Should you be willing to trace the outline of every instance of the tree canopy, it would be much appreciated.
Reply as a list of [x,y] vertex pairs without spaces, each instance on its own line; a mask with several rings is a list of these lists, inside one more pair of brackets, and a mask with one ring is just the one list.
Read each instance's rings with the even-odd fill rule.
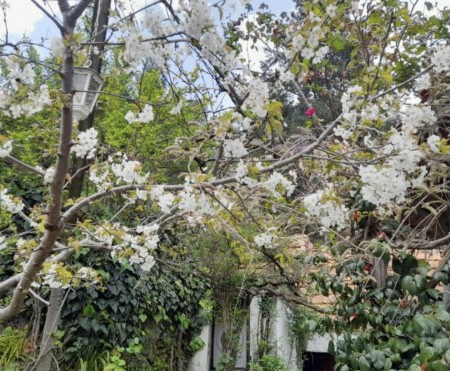
[[[334,352],[342,369],[404,369],[413,365],[443,369],[450,363],[448,338],[448,308],[442,286],[448,284],[450,231],[449,206],[449,127],[450,11],[417,2],[337,0],[295,2],[278,15],[261,1],[158,0],[141,6],[135,1],[30,1],[30,5],[43,14],[60,35],[35,39],[14,37],[8,31],[10,1],[0,1],[7,30],[0,37],[1,90],[0,105],[0,256],[3,261],[0,318],[3,322],[18,316],[30,296],[46,302],[53,289],[88,288],[69,297],[71,305],[81,300],[87,315],[103,309],[89,290],[117,290],[109,279],[128,269],[131,285],[147,285],[132,295],[149,300],[149,291],[161,289],[155,275],[185,288],[195,325],[202,309],[190,302],[197,286],[203,294],[221,280],[230,286],[245,288],[250,295],[269,294],[317,310],[308,298],[319,292],[336,296],[334,331],[350,331],[372,327],[375,335],[354,343],[349,336]],[[94,110],[87,118],[77,120],[76,100],[87,91],[78,84],[76,67],[92,67],[106,82]],[[440,266],[432,268],[413,255],[417,250],[442,250]],[[162,318],[178,307],[162,297],[163,310],[140,308]],[[415,339],[409,355],[401,353],[402,336]],[[265,62],[256,66],[251,57],[255,52],[266,54]],[[169,326],[189,327],[182,316]],[[363,357],[366,342],[379,344]],[[104,308],[113,306],[103,291]],[[183,268],[181,282],[171,275]],[[441,339],[438,345],[433,339],[422,345],[428,335]],[[132,311],[137,323],[143,311]],[[104,324],[96,317],[98,329]]]

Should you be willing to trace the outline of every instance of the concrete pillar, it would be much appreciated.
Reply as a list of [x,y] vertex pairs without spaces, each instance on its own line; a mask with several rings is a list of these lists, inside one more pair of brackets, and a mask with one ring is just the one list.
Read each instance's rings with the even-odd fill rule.
[[259,328],[261,316],[260,311],[260,305],[261,297],[253,297],[251,301],[249,311],[250,311],[249,318],[249,341],[250,361],[257,359],[258,346],[260,339],[260,328]]
[[289,313],[289,310],[282,301],[277,299],[274,316],[274,340],[276,347],[276,354],[281,357],[288,367],[288,371],[293,371],[297,370],[297,357],[295,345],[293,341],[290,336],[289,329],[289,321],[288,317]]
[[200,337],[205,344],[203,348],[196,352],[190,362],[188,371],[210,371],[210,360],[211,354],[210,356],[211,342],[211,325],[207,325],[203,327]]

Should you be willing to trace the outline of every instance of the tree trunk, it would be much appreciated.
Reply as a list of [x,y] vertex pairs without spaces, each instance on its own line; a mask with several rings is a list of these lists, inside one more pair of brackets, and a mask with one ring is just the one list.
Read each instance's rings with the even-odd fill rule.
[[40,352],[34,367],[36,371],[47,371],[51,370],[54,356],[52,351],[54,346],[54,340],[53,333],[57,331],[60,314],[60,308],[63,292],[62,288],[51,288],[50,303],[48,307],[47,313],[40,346]]

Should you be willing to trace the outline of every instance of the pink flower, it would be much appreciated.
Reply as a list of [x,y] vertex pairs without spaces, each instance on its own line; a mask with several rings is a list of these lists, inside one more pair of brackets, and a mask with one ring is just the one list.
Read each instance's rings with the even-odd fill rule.
[[316,111],[316,109],[314,107],[310,106],[305,112],[306,115],[310,117],[313,116],[314,116],[314,115]]

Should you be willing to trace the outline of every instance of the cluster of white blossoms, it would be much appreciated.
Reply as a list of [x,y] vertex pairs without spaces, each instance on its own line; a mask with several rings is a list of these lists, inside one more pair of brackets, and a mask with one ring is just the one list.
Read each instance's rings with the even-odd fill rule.
[[[44,269],[44,273],[45,273],[42,285],[47,286],[51,288],[58,288],[63,287],[62,283],[57,273],[58,265],[57,263],[50,263],[52,264],[48,265],[47,269]],[[65,285],[64,287],[68,287],[68,285]]]
[[209,28],[213,28],[215,23],[212,17],[208,4],[208,0],[180,0],[180,8],[185,16],[185,20],[182,26],[184,31],[191,36],[200,39],[205,30]]
[[397,204],[401,204],[405,201],[408,189],[410,188],[414,188],[423,184],[427,170],[423,166],[419,175],[411,179],[409,179],[406,172],[397,170],[393,167],[389,166],[378,168],[372,165],[367,166],[360,166],[359,174],[364,184],[361,189],[361,192],[363,199],[381,208],[381,211],[389,212],[390,208],[386,210],[383,209],[384,206],[391,205],[393,201]]
[[121,162],[122,163],[114,163],[111,165],[111,169],[120,182],[122,181],[128,184],[137,183],[142,183],[148,178],[149,174],[142,175],[140,174],[141,168],[141,163],[137,161],[129,161],[125,155]]
[[6,189],[2,189],[4,190],[0,190],[0,208],[3,208],[7,211],[13,214],[15,214],[23,210],[24,206],[23,202],[18,198],[14,198],[8,194],[8,190]]
[[11,140],[9,140],[2,144],[0,144],[0,158],[3,158],[9,156],[12,150],[12,145],[13,141]]
[[159,185],[157,186],[156,186],[151,190],[150,195],[151,199],[157,201],[158,205],[163,213],[170,213],[170,210],[173,205],[175,200],[175,196],[172,193],[164,191],[164,186],[160,185]]
[[328,228],[335,228],[338,230],[344,229],[347,225],[349,218],[349,209],[338,200],[332,193],[331,189],[326,189],[324,190],[320,190],[304,197],[303,203],[307,211],[306,215],[316,218],[323,227]]
[[88,129],[88,130],[80,132],[78,136],[76,144],[72,147],[72,151],[74,152],[76,157],[82,158],[86,156],[87,159],[90,159],[94,157],[96,150],[96,146],[98,142],[97,138],[98,134],[97,130],[93,128]]
[[22,117],[20,116],[30,117],[34,114],[41,111],[47,105],[51,104],[51,100],[47,85],[41,85],[37,93],[31,90],[27,91],[26,97],[22,97],[20,100],[16,101],[9,96],[2,94],[0,101],[0,109],[2,109],[4,115],[15,118]]
[[55,169],[54,167],[50,167],[45,170],[44,179],[44,184],[49,184],[53,181],[55,173]]
[[228,139],[224,140],[223,143],[223,152],[225,159],[240,158],[246,156],[248,152],[247,151],[243,142],[242,141],[244,137],[240,137],[242,138]]
[[247,96],[243,105],[243,108],[252,110],[256,115],[260,117],[264,117],[267,112],[264,106],[268,103],[269,97],[269,89],[266,83],[265,83],[259,78],[254,78],[248,83],[247,92]]
[[427,73],[418,77],[415,81],[415,88],[419,91],[428,89],[431,85],[431,77],[429,73]]
[[22,67],[19,59],[14,56],[10,56],[3,59],[9,71],[9,75],[8,75],[10,87],[16,92],[19,88],[19,83],[27,85],[31,85],[33,82],[35,77],[35,73],[31,64],[26,64]]
[[[127,227],[116,224],[114,227],[116,231],[121,229],[120,238],[123,244],[114,246],[110,256],[116,257],[119,252],[125,248],[131,248],[134,252],[128,259],[129,263],[139,266],[144,272],[149,272],[155,263],[154,257],[150,253],[158,247],[159,237],[157,233],[159,227],[157,224],[153,224],[142,226],[138,226],[135,231],[139,234],[130,233]],[[106,239],[112,243],[112,238]],[[96,238],[102,238],[102,236],[96,236]]]
[[450,63],[450,45],[440,45],[436,47],[434,52],[431,58],[431,63],[435,65],[435,68],[437,72],[441,72],[446,71],[449,69]]
[[[290,26],[290,30],[294,35],[291,40],[291,45],[292,47],[288,56],[293,57],[292,53],[299,53],[302,57],[310,60],[314,63],[320,63],[325,56],[329,52],[329,48],[327,45],[319,47],[320,42],[325,36],[323,28],[323,19],[312,14],[310,14],[307,18],[311,24],[316,24],[312,28],[308,29],[307,36],[306,38],[302,33],[298,33],[294,25]],[[334,10],[330,7],[330,13]]]
[[99,276],[97,272],[93,268],[89,267],[82,267],[77,270],[76,275],[79,279],[87,281],[90,284],[94,285],[98,282]]
[[277,243],[278,237],[270,232],[267,232],[256,235],[254,239],[255,243],[258,247],[271,248],[275,248],[277,247]]
[[242,159],[240,160],[239,161],[237,168],[236,166],[235,174],[237,181],[241,183],[246,177],[248,174],[248,170],[247,166]]
[[414,136],[418,129],[424,126],[430,126],[436,122],[436,118],[433,111],[428,106],[411,106],[400,111],[401,125],[401,131],[393,127],[390,132],[391,135],[387,143],[382,150],[382,155],[389,155],[388,160],[382,165],[378,167],[371,165],[359,167],[359,174],[362,184],[361,192],[363,199],[381,208],[380,211],[388,212],[392,203],[401,204],[405,202],[408,190],[423,185],[427,171],[425,167],[419,165],[421,160],[424,156],[417,143],[417,139]]
[[89,170],[89,180],[95,185],[97,190],[100,191],[104,191],[108,189],[108,188],[112,186],[112,182],[109,180],[110,174],[108,170],[104,170],[101,174],[98,169],[91,167]]
[[130,124],[135,123],[147,123],[151,121],[153,121],[154,117],[153,109],[151,105],[146,104],[142,111],[138,113],[138,115],[129,110],[125,117],[125,118]]
[[431,135],[427,140],[427,143],[430,148],[432,152],[436,153],[440,153],[441,151],[441,146],[442,140],[439,136],[435,135]]
[[25,64],[16,56],[1,57],[1,61],[6,65],[8,72],[6,76],[7,80],[5,87],[0,94],[0,108],[5,116],[16,118],[23,116],[29,117],[43,109],[45,105],[51,104],[51,100],[47,85],[41,85],[38,90],[35,86],[25,92],[20,91],[20,98],[16,100],[15,92],[18,92],[20,87],[26,85],[29,89],[35,82],[35,72],[32,64]]
[[125,33],[125,50],[123,54],[123,60],[131,65],[125,70],[132,72],[139,67],[142,61],[150,60],[157,67],[161,69],[165,69],[165,63],[167,58],[172,57],[176,55],[176,50],[169,44],[161,42],[153,42],[151,43],[142,41],[146,38],[137,27],[128,26],[124,26],[120,29]]
[[267,189],[276,197],[281,197],[280,190],[280,186],[289,198],[292,194],[295,189],[295,185],[289,180],[280,173],[274,171],[265,182],[262,183],[262,186]]

